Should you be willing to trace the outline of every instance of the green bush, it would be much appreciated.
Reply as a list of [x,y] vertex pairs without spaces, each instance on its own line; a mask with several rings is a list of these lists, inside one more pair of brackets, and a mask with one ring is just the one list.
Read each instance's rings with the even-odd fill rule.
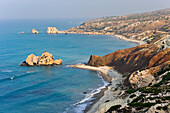
[[111,112],[116,110],[122,106],[120,105],[114,105],[116,106],[112,106],[107,112]]
[[129,94],[136,92],[138,90],[134,89],[129,89],[125,92]]
[[137,95],[133,94],[128,98],[132,98],[136,96]]
[[145,107],[150,107],[156,104],[157,103],[141,103],[137,102],[139,103],[130,103],[127,105],[134,107],[140,107],[138,106]]
[[169,108],[166,106],[161,107],[163,106],[161,106],[159,106],[155,109],[159,110],[164,109],[162,110],[167,110]]
[[162,82],[161,80],[158,84],[153,85],[154,87],[158,87],[163,84],[167,81],[169,81],[170,79],[170,72],[169,72],[162,78]]
[[133,103],[137,102],[142,99],[144,98],[141,96],[140,96],[136,98],[131,102]]
[[156,95],[159,93],[161,93],[161,89],[155,88],[157,87],[153,87],[149,89],[143,88],[139,89],[140,92],[145,93],[154,93]]
[[156,103],[161,103],[161,101],[160,100],[156,100]]

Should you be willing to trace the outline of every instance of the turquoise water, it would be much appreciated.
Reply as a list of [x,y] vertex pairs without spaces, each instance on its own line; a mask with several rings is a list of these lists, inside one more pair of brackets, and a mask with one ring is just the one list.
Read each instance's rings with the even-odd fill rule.
[[[77,69],[67,67],[67,65],[79,63],[83,63],[87,62],[91,54],[101,55],[100,56],[113,52],[118,49],[121,49],[135,46],[136,44],[119,40],[115,37],[100,35],[90,35],[68,34],[69,35],[61,34],[46,34],[45,32],[48,26],[56,26],[59,30],[64,30],[78,25],[85,20],[76,19],[68,20],[70,19],[61,20],[57,19],[55,20],[12,20],[0,21],[0,88],[0,112],[3,113],[60,113],[69,111],[72,112],[80,112],[81,106],[73,106],[78,102],[88,96],[83,94],[83,92],[87,92],[89,94],[95,91],[95,89],[102,87],[104,83],[97,73],[93,71]],[[59,66],[23,67],[18,66],[25,60],[28,55],[32,53],[39,56],[45,51],[51,52],[56,59],[61,58],[63,61],[63,65]],[[35,28],[41,33],[37,34],[31,34],[32,28]],[[18,34],[22,31],[26,32],[23,34]],[[9,79],[13,76],[13,80]]]

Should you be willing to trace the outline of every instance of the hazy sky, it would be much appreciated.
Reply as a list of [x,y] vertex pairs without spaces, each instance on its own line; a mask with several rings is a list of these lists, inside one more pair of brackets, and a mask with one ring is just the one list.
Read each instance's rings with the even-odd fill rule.
[[107,16],[114,16],[127,14],[143,12],[150,11],[167,8],[170,8],[170,0],[0,0],[0,19],[32,19],[61,18],[91,18]]

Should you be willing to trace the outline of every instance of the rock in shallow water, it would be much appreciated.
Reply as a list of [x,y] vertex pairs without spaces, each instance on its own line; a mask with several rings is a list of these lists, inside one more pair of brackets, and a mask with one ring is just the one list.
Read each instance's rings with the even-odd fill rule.
[[45,51],[41,56],[35,56],[34,54],[30,54],[27,58],[26,61],[25,61],[19,66],[38,66],[45,65],[43,66],[56,65],[61,65],[62,61],[61,59],[55,60],[54,61],[54,56],[51,54]]

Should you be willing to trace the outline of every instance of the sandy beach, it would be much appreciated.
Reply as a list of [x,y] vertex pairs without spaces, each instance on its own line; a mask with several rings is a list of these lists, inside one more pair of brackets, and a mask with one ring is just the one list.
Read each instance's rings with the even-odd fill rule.
[[124,36],[120,35],[112,35],[114,36],[122,40],[123,40],[136,43],[139,45],[147,44],[146,43],[146,42],[138,40],[133,39],[129,39]]
[[[117,89],[121,83],[122,79],[122,75],[117,72],[116,71],[112,69],[112,67],[105,66],[97,67],[90,66],[83,64],[78,64],[74,65],[69,65],[68,67],[76,68],[80,69],[84,69],[96,71],[103,73],[101,74],[104,80],[109,82],[110,84],[105,88],[101,90],[99,94],[95,95],[94,96],[95,100],[92,101],[92,104],[89,105],[84,112],[87,113],[102,113],[106,111],[106,110],[110,108],[110,104],[108,104],[109,102],[106,103],[106,101],[110,101],[110,102],[112,101],[118,96],[122,93],[122,90],[116,90],[115,92],[115,89]],[[120,101],[124,102],[123,100]]]

